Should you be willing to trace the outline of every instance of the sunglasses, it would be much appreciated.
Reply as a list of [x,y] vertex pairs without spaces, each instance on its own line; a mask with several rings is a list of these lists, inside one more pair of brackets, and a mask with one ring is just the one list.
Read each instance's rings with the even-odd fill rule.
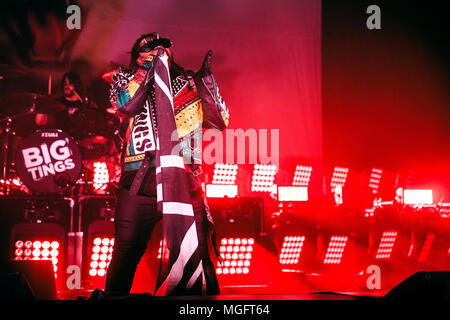
[[138,52],[149,52],[153,50],[159,46],[163,46],[165,48],[170,48],[172,44],[171,40],[166,38],[160,38],[147,42],[141,47],[140,47]]

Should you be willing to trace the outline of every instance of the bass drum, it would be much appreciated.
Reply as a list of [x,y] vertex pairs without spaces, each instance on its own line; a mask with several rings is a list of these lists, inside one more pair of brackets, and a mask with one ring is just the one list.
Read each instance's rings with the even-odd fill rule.
[[56,129],[52,130],[37,130],[36,132],[21,140],[17,148],[16,155],[16,170],[19,177],[24,184],[31,190],[38,193],[47,194],[54,194],[75,183],[78,179],[81,173],[82,167],[82,160],[80,151],[76,142],[72,137],[60,130]]

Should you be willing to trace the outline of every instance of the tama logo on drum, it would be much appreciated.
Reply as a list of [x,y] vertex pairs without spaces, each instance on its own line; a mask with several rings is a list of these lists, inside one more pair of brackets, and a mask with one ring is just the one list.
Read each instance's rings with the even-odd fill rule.
[[58,132],[42,132],[41,135],[41,137],[57,137],[55,138],[59,137],[59,136]]
[[38,147],[32,147],[24,149],[22,151],[25,166],[27,171],[31,174],[34,181],[37,181],[47,176],[63,172],[75,168],[75,164],[71,157],[71,153],[66,140],[57,140],[49,144],[43,143]]

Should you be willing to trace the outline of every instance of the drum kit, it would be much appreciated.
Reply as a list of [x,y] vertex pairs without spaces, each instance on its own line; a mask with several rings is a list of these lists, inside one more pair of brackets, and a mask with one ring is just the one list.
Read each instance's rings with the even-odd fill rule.
[[[70,126],[66,132],[57,128],[39,127],[36,123],[35,118],[37,114],[43,114],[51,116],[67,108],[62,103],[46,96],[34,93],[16,93],[3,96],[0,100],[0,131],[2,140],[1,163],[0,195],[13,196],[26,194],[36,196],[62,195],[71,197],[88,194],[103,194],[108,193],[116,187],[120,172],[120,140],[118,136],[120,121],[115,115],[87,105],[81,108],[71,117]],[[101,186],[94,182],[97,172],[95,172],[96,162],[106,163],[107,173],[103,172]]]

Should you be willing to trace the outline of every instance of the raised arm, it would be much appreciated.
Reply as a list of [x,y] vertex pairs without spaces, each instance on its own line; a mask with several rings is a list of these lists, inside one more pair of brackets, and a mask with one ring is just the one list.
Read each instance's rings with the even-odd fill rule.
[[219,93],[218,86],[211,72],[211,62],[212,52],[210,49],[207,53],[203,63],[201,69],[193,75],[197,91],[202,99],[203,117],[203,127],[208,128],[214,128],[219,130],[223,130],[228,126],[229,120],[229,113],[226,105]]
[[119,71],[114,75],[110,90],[110,101],[117,115],[121,117],[130,117],[139,113],[145,102],[149,94],[149,89],[150,81],[153,76],[153,60],[154,56],[150,55],[146,60],[134,74],[124,71]]

